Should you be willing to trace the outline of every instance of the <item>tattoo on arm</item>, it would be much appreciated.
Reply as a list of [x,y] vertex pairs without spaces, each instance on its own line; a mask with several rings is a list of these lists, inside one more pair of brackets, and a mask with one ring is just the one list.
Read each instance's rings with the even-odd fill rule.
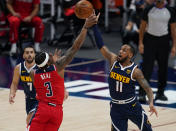
[[75,50],[71,48],[66,52],[66,54],[65,55],[61,57],[57,62],[56,60],[56,66],[58,69],[59,70],[60,70],[66,67],[66,65],[70,63],[72,60],[77,51],[78,50]]
[[74,56],[78,50],[79,50],[85,39],[87,33],[87,29],[83,28],[82,28],[81,32],[78,36],[74,42],[74,43],[71,48],[70,48],[66,51],[65,55],[61,57],[57,62],[56,60],[56,66],[59,71],[65,68],[66,66],[67,65],[71,62],[74,57]]
[[[138,78],[137,80],[141,87],[142,86],[144,88],[149,88],[150,88],[150,87],[146,79],[144,78]],[[144,89],[144,90],[145,90],[146,89]]]
[[149,84],[145,78],[144,77],[142,71],[137,68],[136,68],[134,72],[135,79],[137,80],[140,85],[145,91],[148,97],[149,101],[149,103],[153,102],[153,94],[152,89],[151,89]]

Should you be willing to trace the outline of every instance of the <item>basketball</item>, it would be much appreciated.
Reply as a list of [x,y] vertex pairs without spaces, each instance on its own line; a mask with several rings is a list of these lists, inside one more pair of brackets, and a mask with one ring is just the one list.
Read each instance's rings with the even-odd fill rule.
[[93,12],[93,6],[89,1],[85,0],[83,0],[79,1],[77,4],[76,2],[75,11],[75,15],[80,19],[85,19],[89,17]]

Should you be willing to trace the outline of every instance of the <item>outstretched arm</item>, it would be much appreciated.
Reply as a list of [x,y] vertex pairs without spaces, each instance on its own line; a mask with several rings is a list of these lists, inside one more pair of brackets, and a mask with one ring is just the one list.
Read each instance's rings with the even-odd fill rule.
[[100,51],[106,60],[107,58],[108,62],[109,60],[111,67],[112,65],[116,59],[117,57],[117,55],[110,51],[109,50],[104,44],[103,39],[97,25],[96,24],[93,28],[93,30],[96,42],[97,47],[101,50]]
[[105,59],[107,59],[109,62],[111,67],[113,64],[117,59],[117,55],[112,52],[105,46],[103,46],[100,50]]
[[140,85],[145,91],[149,100],[149,108],[150,108],[149,112],[151,112],[151,116],[154,112],[157,117],[158,112],[157,114],[157,112],[153,104],[153,94],[152,90],[149,85],[147,81],[144,77],[142,71],[140,69],[136,68],[134,71],[133,76],[133,78],[137,80],[137,81]]
[[19,81],[20,75],[19,71],[20,65],[17,65],[14,69],[13,79],[10,87],[9,99],[9,103],[11,104],[14,103],[14,99],[16,95],[17,88]]
[[68,65],[71,62],[75,55],[78,50],[79,50],[83,43],[85,39],[87,33],[87,29],[93,25],[97,23],[99,15],[97,16],[94,14],[93,14],[88,18],[87,18],[83,27],[80,33],[74,42],[74,43],[71,48],[70,48],[66,51],[65,55],[60,58],[56,61],[56,66],[58,70],[59,71],[65,68],[67,64]]

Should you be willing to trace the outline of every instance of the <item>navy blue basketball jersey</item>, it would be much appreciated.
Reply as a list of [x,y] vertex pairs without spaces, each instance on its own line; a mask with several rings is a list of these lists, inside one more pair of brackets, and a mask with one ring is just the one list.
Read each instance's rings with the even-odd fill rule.
[[110,95],[112,99],[121,100],[125,100],[135,96],[135,81],[132,77],[132,76],[134,69],[138,66],[134,63],[133,63],[129,66],[123,67],[117,60],[113,65],[109,73],[109,75],[108,79],[109,85]]
[[34,98],[35,100],[36,92],[34,86],[32,82],[32,80],[30,76],[30,72],[32,69],[36,69],[38,68],[36,64],[28,70],[26,66],[25,67],[25,62],[21,62],[23,63],[20,63],[20,79],[23,89],[24,87],[24,92],[27,98]]

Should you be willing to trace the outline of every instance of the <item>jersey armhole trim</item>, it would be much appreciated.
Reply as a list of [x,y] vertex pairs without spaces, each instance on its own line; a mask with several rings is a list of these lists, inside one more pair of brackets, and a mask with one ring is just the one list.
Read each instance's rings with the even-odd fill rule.
[[53,64],[55,71],[57,71],[56,66]]
[[133,69],[131,74],[131,78],[134,82],[135,81],[137,80],[133,79],[133,76],[132,78],[134,70],[136,69],[138,65],[136,65]]
[[117,61],[115,61],[112,66],[110,70],[110,72],[111,72]]
[[21,62],[19,65],[19,74],[21,77]]

